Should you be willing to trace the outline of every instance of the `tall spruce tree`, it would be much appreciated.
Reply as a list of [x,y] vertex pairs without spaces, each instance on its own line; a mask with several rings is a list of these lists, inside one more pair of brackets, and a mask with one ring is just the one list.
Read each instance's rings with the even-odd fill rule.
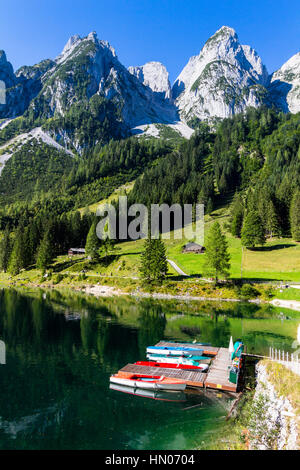
[[293,240],[298,241],[300,241],[300,191],[298,188],[294,194],[291,202],[290,213],[290,220],[291,232]]
[[24,241],[24,227],[22,223],[20,223],[16,231],[12,249],[7,269],[10,274],[14,275],[18,275],[21,270],[26,267],[26,251]]
[[241,234],[242,224],[243,226],[244,210],[243,201],[241,195],[237,193],[236,193],[233,199],[233,202],[231,208],[231,219],[230,230],[233,235],[240,238]]
[[165,278],[167,274],[168,269],[168,265],[166,255],[166,250],[165,245],[161,238],[156,239],[152,239],[149,231],[148,238],[145,240],[144,247],[141,257],[140,273],[142,280],[148,283],[157,282],[162,282]]
[[98,237],[96,232],[97,220],[95,219],[92,224],[89,230],[86,241],[85,249],[87,256],[92,260],[90,261],[95,261],[99,260],[99,250],[101,246],[101,241]]
[[217,283],[220,276],[227,278],[229,274],[230,264],[230,256],[228,252],[228,244],[225,235],[223,234],[219,223],[215,221],[209,230],[206,240],[205,245],[205,256],[204,271],[206,274],[214,276]]
[[37,259],[36,264],[37,268],[42,269],[46,269],[52,263],[54,254],[53,247],[52,239],[51,235],[48,230],[47,230],[44,235],[37,252]]
[[8,228],[6,228],[2,239],[0,243],[0,269],[4,271],[5,272],[7,271],[10,257],[12,248],[12,244],[10,234],[10,232]]
[[243,246],[251,248],[255,247],[257,245],[264,245],[266,241],[265,235],[264,226],[260,217],[256,211],[252,210],[245,217],[241,233],[241,241]]

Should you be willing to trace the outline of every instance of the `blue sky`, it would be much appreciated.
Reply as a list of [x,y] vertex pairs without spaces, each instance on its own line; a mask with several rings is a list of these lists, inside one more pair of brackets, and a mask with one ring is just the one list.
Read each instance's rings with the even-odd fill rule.
[[231,26],[236,30],[242,44],[249,44],[257,50],[270,72],[277,69],[294,54],[300,50],[300,15],[299,0],[252,0],[245,2],[241,0],[205,1],[199,0],[50,0],[0,0],[1,10],[0,49],[4,49],[15,69],[22,65],[31,65],[45,58],[53,58],[59,54],[69,37],[74,34],[84,36],[95,29],[99,38],[107,40],[115,49],[120,60],[125,66],[142,64],[151,60],[156,60],[165,64],[170,74],[170,80],[173,82],[191,56],[197,54],[208,38],[223,25]]

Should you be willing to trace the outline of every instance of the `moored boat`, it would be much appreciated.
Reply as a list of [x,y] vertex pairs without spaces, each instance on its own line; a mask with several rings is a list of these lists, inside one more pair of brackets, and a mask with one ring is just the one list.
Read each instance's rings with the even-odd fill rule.
[[149,361],[139,361],[134,364],[149,367],[153,367],[168,368],[184,370],[195,370],[202,371],[207,369],[209,367],[205,364],[196,364],[198,365],[191,364],[171,363],[167,362]]
[[116,384],[135,388],[139,388],[151,390],[184,391],[186,387],[186,383],[182,380],[170,378],[166,378],[165,376],[155,376],[139,374],[135,374],[129,375],[125,377],[123,375],[115,374],[110,377],[110,382]]
[[161,362],[177,363],[195,365],[199,365],[198,362],[205,361],[210,361],[211,359],[210,357],[204,356],[193,356],[189,355],[185,356],[184,355],[174,356],[176,355],[171,356],[162,354],[147,354],[147,358],[154,361]]
[[155,354],[176,355],[196,355],[198,356],[203,354],[203,349],[196,348],[182,347],[176,347],[154,346],[148,346],[147,349],[147,353],[151,354]]
[[191,342],[189,343],[185,341],[173,340],[168,340],[168,343],[177,344],[181,344],[186,346],[188,345],[192,347],[197,346],[211,346],[211,343],[201,343],[194,341],[196,342]]

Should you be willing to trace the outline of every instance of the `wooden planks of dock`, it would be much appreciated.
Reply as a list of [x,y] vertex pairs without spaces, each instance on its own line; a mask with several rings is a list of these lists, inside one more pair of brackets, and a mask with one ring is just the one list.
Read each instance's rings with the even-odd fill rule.
[[[237,384],[229,383],[229,368],[231,363],[229,349],[227,348],[221,348],[205,345],[186,343],[177,343],[164,341],[160,341],[156,346],[175,347],[192,347],[198,349],[203,349],[203,354],[213,356],[213,359],[207,374],[205,374],[204,385],[205,388],[224,390],[233,392],[237,392]],[[200,387],[202,386],[198,385]]]
[[142,366],[134,364],[129,364],[122,368],[118,373],[126,377],[134,374],[163,375],[170,378],[177,378],[186,381],[188,387],[192,387],[222,390],[232,392],[237,392],[238,384],[236,384],[229,382],[230,353],[228,348],[219,348],[206,345],[199,345],[188,343],[180,343],[161,341],[155,345],[157,346],[164,347],[191,347],[204,350],[202,354],[212,356],[212,361],[207,373],[192,371],[166,368]]
[[219,350],[209,369],[205,382],[205,387],[208,388],[218,389],[236,392],[237,390],[237,384],[229,382],[229,368],[231,364],[230,357],[229,348],[219,348]]

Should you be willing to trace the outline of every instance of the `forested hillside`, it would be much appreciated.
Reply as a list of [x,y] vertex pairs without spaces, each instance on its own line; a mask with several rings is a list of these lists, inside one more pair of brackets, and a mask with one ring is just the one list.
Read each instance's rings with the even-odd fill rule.
[[[71,156],[41,143],[35,148],[34,144],[26,144],[8,160],[3,170],[0,183],[1,199],[0,224],[6,234],[2,241],[9,259],[1,260],[2,268],[16,272],[33,264],[41,256],[41,247],[54,256],[65,253],[70,244],[84,246],[88,231],[95,218],[85,211],[81,215],[77,210],[106,198],[118,187],[129,181],[136,180],[133,188],[129,195],[129,203],[145,203],[189,204],[204,203],[207,214],[219,206],[230,203],[231,216],[229,229],[234,236],[242,238],[243,245],[248,247],[264,244],[266,237],[289,236],[299,242],[300,210],[300,114],[282,114],[266,108],[249,109],[244,113],[222,121],[214,132],[207,125],[201,124],[191,138],[182,142],[151,138],[131,138],[112,141],[105,145],[100,142],[83,156],[77,155]],[[15,261],[20,257],[23,261]]]
[[160,161],[153,167],[148,169],[137,180],[130,196],[131,201],[146,203],[204,203],[208,213],[228,195],[236,193],[232,210],[233,218],[239,217],[239,223],[235,234],[240,235],[244,212],[252,210],[257,211],[268,233],[279,234],[288,234],[290,230],[290,212],[291,202],[300,184],[300,114],[292,115],[278,114],[274,111],[262,108],[258,110],[250,109],[244,114],[237,115],[232,118],[223,120],[218,127],[216,133],[211,133],[208,127],[202,125],[199,130],[190,140],[183,143],[181,147]]

